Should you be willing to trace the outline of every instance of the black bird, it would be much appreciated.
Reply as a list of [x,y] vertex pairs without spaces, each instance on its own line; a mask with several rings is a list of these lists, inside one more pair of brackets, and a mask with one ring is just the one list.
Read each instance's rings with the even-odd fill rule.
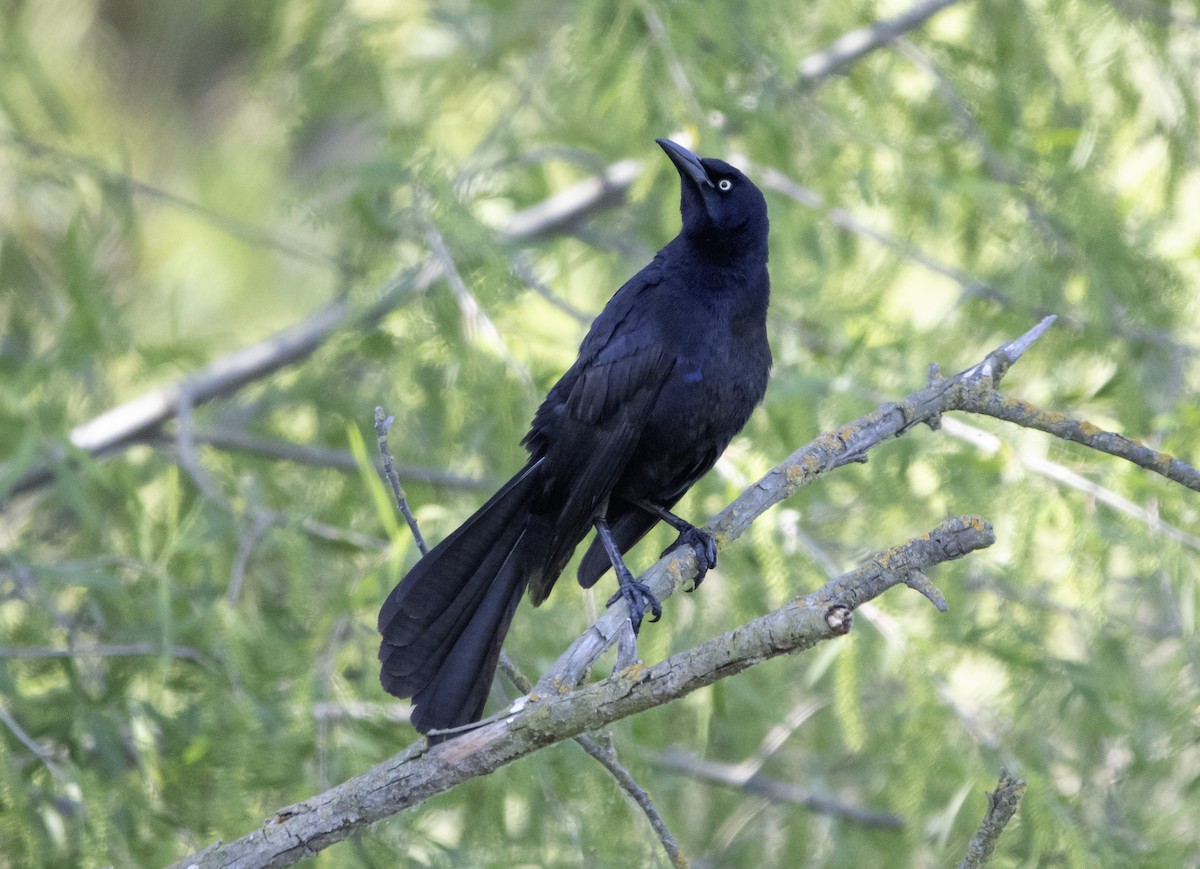
[[646,587],[634,579],[620,557],[662,519],[681,533],[675,544],[693,546],[699,566],[698,584],[717,558],[712,537],[668,511],[709,470],[764,396],[772,360],[765,327],[769,297],[767,205],[761,191],[738,170],[721,160],[699,157],[671,140],[657,140],[681,176],[682,231],[614,295],[583,339],[578,359],[549,392],[522,443],[531,454],[527,464],[481,508],[413,567],[387,598],[379,614],[381,683],[391,695],[413,698],[412,724],[421,732],[464,725],[481,717],[503,641],[522,593],[527,587],[534,606],[544,601],[578,545],[593,526],[598,533],[580,563],[577,580],[586,589],[614,566],[621,596],[628,601],[635,632],[648,608],[655,621],[662,609]]

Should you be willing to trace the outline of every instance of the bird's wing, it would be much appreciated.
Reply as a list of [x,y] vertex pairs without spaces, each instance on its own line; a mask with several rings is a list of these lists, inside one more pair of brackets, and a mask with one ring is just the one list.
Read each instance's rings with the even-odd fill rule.
[[532,451],[543,454],[544,504],[553,509],[554,538],[549,547],[543,575],[548,582],[532,579],[530,587],[535,603],[543,598],[612,492],[633,453],[660,392],[676,361],[665,348],[655,321],[643,314],[649,307],[642,296],[655,291],[662,273],[654,262],[623,286],[592,326],[583,343],[578,361],[554,388],[539,411],[527,441]]

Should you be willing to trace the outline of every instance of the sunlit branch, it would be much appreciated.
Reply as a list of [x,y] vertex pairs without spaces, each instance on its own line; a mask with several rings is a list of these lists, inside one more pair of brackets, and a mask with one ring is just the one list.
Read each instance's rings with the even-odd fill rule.
[[1115,432],[1105,431],[1086,421],[1073,418],[1058,412],[1045,410],[1022,400],[1006,397],[994,389],[964,395],[957,409],[1004,420],[1026,428],[1032,428],[1125,460],[1196,491],[1200,491],[1200,471],[1169,454],[1154,449]]
[[[936,429],[943,413],[958,410],[999,416],[998,410],[1011,406],[996,389],[1011,365],[1049,328],[1055,318],[1047,317],[1024,335],[992,351],[981,362],[950,378],[935,377],[930,385],[898,401],[883,403],[873,412],[824,434],[801,448],[748,489],[708,524],[706,530],[716,538],[719,550],[741,535],[759,515],[827,472],[852,462],[865,461],[869,451],[923,423]],[[541,690],[574,686],[584,678],[593,662],[617,640],[629,619],[624,601],[618,601],[578,638],[538,682]],[[1126,439],[1096,430],[1092,433],[1106,436],[1090,438],[1087,446],[1104,444],[1106,452],[1133,461],[1185,485],[1199,472],[1174,458],[1140,446],[1124,455],[1117,448]],[[687,547],[671,551],[641,577],[658,600],[664,600],[695,575],[695,556]],[[1071,439],[1085,438],[1088,430],[1080,431],[1078,422],[1057,414],[1042,412],[1027,417],[1042,423],[1033,427],[1066,437],[1068,431],[1078,436]],[[1048,427],[1048,419],[1076,423],[1061,430]],[[936,590],[915,581],[916,587],[936,602]],[[1021,424],[1016,414],[1009,420]]]
[[[302,321],[258,343],[235,350],[178,381],[150,391],[73,429],[67,438],[72,447],[94,457],[109,456],[155,434],[161,425],[177,413],[181,396],[187,394],[189,407],[199,406],[307,358],[340,329],[357,324],[373,324],[413,292],[424,290],[446,275],[441,264],[433,257],[421,265],[401,272],[385,283],[365,310],[341,297]],[[599,209],[618,204],[642,168],[639,162],[627,159],[611,165],[600,174],[513,215],[498,233],[508,241],[525,241],[563,232]],[[0,500],[44,486],[53,479],[53,467],[45,465],[31,468],[19,476]],[[60,447],[50,449],[53,462],[68,461],[69,451]]]
[[921,26],[937,13],[961,1],[959,0],[923,0],[893,18],[875,22],[869,26],[848,32],[840,37],[824,50],[804,58],[800,63],[798,86],[809,87],[863,56],[893,42],[903,35]]
[[850,631],[854,608],[936,565],[991,545],[995,538],[989,525],[977,517],[957,517],[906,543],[875,555],[861,567],[762,617],[650,667],[637,666],[573,690],[529,695],[498,719],[431,747],[423,738],[394,757],[336,787],[275,813],[259,830],[232,842],[215,844],[176,863],[177,867],[287,866],[351,835],[354,831],[548,746],[670,701],[780,655],[801,651]]
[[[984,360],[952,378],[939,380],[899,401],[885,403],[871,413],[823,435],[799,449],[745,491],[708,524],[706,530],[716,538],[719,550],[739,537],[757,517],[824,473],[851,462],[864,461],[869,450],[921,423],[935,424],[943,412],[952,410],[959,394],[970,389],[991,389],[1034,340],[1054,321],[1048,317],[1020,338],[993,351]],[[593,662],[617,640],[628,621],[627,606],[622,599],[608,609],[564,652],[538,683],[540,690],[549,691],[578,684],[586,675]],[[640,577],[661,603],[695,575],[695,555],[688,546],[669,552]]]

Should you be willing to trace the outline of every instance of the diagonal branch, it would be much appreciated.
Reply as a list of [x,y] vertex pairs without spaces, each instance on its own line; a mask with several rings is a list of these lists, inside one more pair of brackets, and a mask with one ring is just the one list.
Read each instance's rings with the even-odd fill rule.
[[804,58],[800,64],[798,86],[810,87],[838,71],[867,54],[893,42],[905,34],[923,25],[927,20],[961,0],[923,0],[893,18],[878,21],[866,27],[851,31],[840,37],[824,50]]
[[1118,433],[1103,430],[1088,422],[1039,408],[1023,400],[1006,397],[996,390],[965,395],[958,409],[1007,421],[1023,427],[1035,429],[1126,460],[1195,491],[1200,491],[1200,471],[1173,456],[1156,450]]
[[[958,410],[983,414],[992,409],[1000,380],[1028,348],[1049,328],[1056,318],[1046,317],[1023,336],[994,350],[979,363],[950,378],[935,378],[931,384],[899,401],[884,403],[871,413],[824,434],[790,456],[753,485],[709,523],[706,530],[716,538],[719,550],[741,535],[759,515],[827,472],[848,463],[865,460],[868,451],[922,423],[937,428],[943,413]],[[537,685],[542,692],[569,688],[581,682],[596,659],[615,642],[628,621],[627,606],[622,599],[608,609],[581,635],[543,676]],[[660,602],[695,575],[695,556],[689,547],[682,547],[666,554],[640,578]],[[1142,446],[1138,464],[1184,484],[1199,472],[1180,461]],[[937,591],[914,578],[914,582],[932,595]],[[1115,447],[1105,451],[1117,455]]]
[[[73,429],[67,437],[71,446],[94,457],[112,455],[157,432],[162,424],[176,415],[181,396],[188,396],[190,406],[198,406],[264,378],[284,367],[305,360],[341,328],[377,321],[411,292],[426,289],[446,274],[443,264],[433,257],[422,266],[405,270],[381,287],[377,300],[363,312],[341,297],[302,321],[260,342],[232,351],[179,381],[154,389]],[[642,168],[639,162],[625,159],[608,167],[596,178],[586,180],[514,215],[498,234],[507,241],[529,241],[565,231],[594,212],[620,202]],[[36,466],[21,474],[6,492],[0,492],[0,501],[41,487],[53,480],[53,464]],[[52,464],[65,460],[68,451],[60,447],[51,449]]]
[[862,567],[743,626],[647,668],[639,665],[567,693],[534,694],[513,713],[432,747],[423,739],[387,761],[309,800],[280,810],[257,831],[227,844],[218,843],[177,863],[176,868],[287,866],[349,836],[358,829],[547,746],[673,700],[774,657],[803,650],[849,631],[854,608],[933,566],[991,545],[995,539],[990,525],[978,517],[957,517],[906,543],[876,555]]
[[[991,381],[995,371],[997,381],[1028,344],[1009,343],[992,352],[983,361],[953,378],[940,380],[898,402],[885,403],[871,413],[824,435],[798,450],[756,482],[708,524],[707,531],[716,537],[719,550],[741,535],[757,517],[821,475],[850,462],[863,460],[869,450],[919,424],[936,420],[943,411],[952,409],[955,393]],[[539,681],[538,688],[545,691],[578,685],[594,661],[612,645],[628,620],[627,604],[622,600],[607,609],[588,630],[577,639]],[[695,556],[689,546],[670,551],[640,578],[660,602],[695,575]],[[1047,318],[1019,341],[1025,341],[1047,329],[1053,318]]]
[[[373,322],[395,306],[407,292],[426,288],[445,276],[445,263],[435,258],[387,283],[366,315],[359,318],[345,299],[340,298],[310,317],[256,344],[231,352],[180,381],[161,387],[108,411],[72,430],[67,438],[71,446],[96,458],[116,453],[153,434],[175,414],[181,395],[188,394],[192,407],[209,402],[308,357],[336,332],[354,322]],[[497,234],[507,242],[522,242],[571,231],[595,212],[621,203],[644,167],[640,160],[626,159],[610,164],[603,171],[511,216]],[[808,57],[801,63],[799,81],[802,86],[814,86],[826,77],[925,23],[930,17],[961,0],[924,0],[898,16],[843,35],[825,50]],[[73,162],[103,178],[129,185],[134,190],[195,211],[220,226],[222,216],[181,198],[109,171],[87,160],[26,139],[11,139],[12,143],[33,153],[47,153]],[[6,492],[0,492],[0,501],[41,487],[53,480],[54,465],[64,460],[68,452],[60,446],[51,449],[50,464],[32,467],[20,475]],[[937,263],[926,263],[979,294],[995,296],[995,291],[981,285],[970,288],[965,277]],[[252,234],[252,240],[292,253],[295,245],[264,235]],[[249,235],[249,228],[236,222],[227,230]],[[906,251],[915,258],[919,252]]]

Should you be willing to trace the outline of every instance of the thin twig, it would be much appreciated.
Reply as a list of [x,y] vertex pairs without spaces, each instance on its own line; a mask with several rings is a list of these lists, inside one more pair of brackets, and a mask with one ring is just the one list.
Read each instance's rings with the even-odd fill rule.
[[382,407],[376,406],[374,413],[374,424],[378,447],[382,458],[384,475],[391,486],[397,505],[407,524],[422,555],[427,554],[428,548],[419,528],[416,518],[410,509],[400,480],[395,470],[394,464],[387,441],[388,432],[394,420],[394,416],[385,416]]
[[0,703],[0,722],[23,744],[31,751],[60,782],[67,783],[69,779],[48,754],[20,725],[11,715],[2,703]]
[[205,499],[232,512],[233,507],[200,461],[193,435],[193,401],[190,389],[183,388],[179,391],[176,403],[176,433],[175,442],[178,464],[191,479]]
[[[582,749],[602,765],[645,815],[663,847],[672,866],[678,869],[688,866],[689,862],[648,792],[639,785],[632,775],[619,761],[608,731],[594,731],[593,734],[578,734],[573,739]],[[502,649],[499,661],[499,668],[521,693],[527,695],[533,688],[533,684],[515,665],[507,654]]]
[[644,813],[660,842],[672,866],[678,869],[686,869],[691,863],[655,805],[649,793],[642,788],[627,769],[620,763],[610,737],[610,730],[598,731],[594,737],[582,734],[573,738],[588,754],[605,768],[617,783]]
[[800,805],[816,813],[829,815],[864,825],[900,829],[904,827],[904,819],[894,813],[878,812],[843,803],[830,798],[816,795],[793,783],[771,779],[756,772],[747,775],[741,764],[728,764],[705,759],[677,750],[669,750],[654,761],[666,768],[698,780],[737,788],[749,794],[765,797],[770,800]]
[[232,605],[237,603],[240,597],[247,565],[254,548],[262,538],[266,531],[273,524],[273,517],[266,511],[259,511],[251,523],[250,527],[242,535],[230,572],[230,579],[227,591],[227,602]]
[[199,664],[207,664],[206,660],[199,651],[191,647],[179,645],[169,647],[165,650],[161,645],[150,643],[131,643],[129,644],[101,644],[74,646],[65,649],[46,647],[0,647],[0,658],[24,659],[53,658],[102,658],[113,657],[158,656],[166,655],[170,657],[186,659]]

